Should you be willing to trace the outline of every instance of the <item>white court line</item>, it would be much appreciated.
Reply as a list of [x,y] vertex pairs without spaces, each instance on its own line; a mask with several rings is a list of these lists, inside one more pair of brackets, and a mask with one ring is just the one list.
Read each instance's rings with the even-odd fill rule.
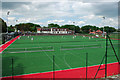
[[[53,62],[53,61],[49,55],[44,51],[43,51],[52,62]],[[59,66],[55,63],[56,66],[61,70],[62,70]],[[33,45],[35,45],[34,43]]]
[[64,54],[64,61],[67,66],[71,69],[72,68],[67,62],[65,58],[65,52]]
[[[44,51],[43,51],[52,62],[53,64],[53,61],[49,55]],[[61,71],[61,68],[55,63],[55,64]],[[34,43],[33,45],[35,45]]]
[[[65,54],[63,55],[64,57],[64,61],[67,66],[71,69],[71,66],[66,62],[65,58]],[[58,56],[57,58],[61,61],[62,61]],[[60,41],[61,43],[61,38]],[[56,54],[55,56],[57,56]],[[61,44],[60,43],[60,45],[61,45]]]
[[[79,57],[74,54],[70,52],[72,51],[66,50],[66,52],[72,54],[74,56]],[[86,56],[86,51],[84,47],[83,50],[85,50],[85,54]],[[92,64],[92,62],[88,61],[88,63]],[[82,57],[82,62],[84,59]],[[78,53],[80,54],[79,51]],[[83,53],[82,52],[82,54],[83,54]],[[86,61],[84,61],[84,62],[85,62]]]
[[[48,54],[44,52],[52,62],[53,64],[53,61],[49,55]],[[56,63],[55,64],[58,68],[62,70]]]

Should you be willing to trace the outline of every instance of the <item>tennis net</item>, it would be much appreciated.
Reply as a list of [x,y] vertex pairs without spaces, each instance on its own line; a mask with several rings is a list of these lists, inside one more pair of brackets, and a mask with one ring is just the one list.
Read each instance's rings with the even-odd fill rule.
[[68,50],[81,49],[94,48],[102,48],[101,44],[93,44],[91,45],[71,45],[61,46],[61,50]]
[[52,46],[49,46],[45,47],[35,47],[23,48],[10,48],[6,49],[3,53],[24,53],[33,52],[46,51],[54,51],[54,48]]

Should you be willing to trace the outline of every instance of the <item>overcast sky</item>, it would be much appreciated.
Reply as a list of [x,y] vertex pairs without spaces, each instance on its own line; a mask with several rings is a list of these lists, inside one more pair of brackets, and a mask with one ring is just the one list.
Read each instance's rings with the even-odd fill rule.
[[[98,2],[98,0],[68,0],[64,0],[58,1],[53,0],[45,1],[47,0],[42,1],[38,0],[37,1],[33,0],[24,0],[24,2],[20,0],[5,0],[1,2],[2,6],[1,5],[2,10],[0,13],[2,12],[2,16],[1,16],[6,22],[7,20],[7,12],[10,11],[10,13],[8,17],[8,25],[14,25],[20,23],[25,23],[29,22],[38,24],[42,26],[47,26],[47,24],[52,23],[56,23],[60,25],[70,24],[74,24],[80,26],[80,27],[84,25],[89,25],[87,24],[94,25],[100,27],[104,26],[103,25],[107,26],[108,25],[117,28],[118,24],[118,0],[112,0],[106,1],[108,0],[102,0]],[[102,18],[103,16],[106,17],[105,20]],[[76,23],[73,23],[74,22]]]

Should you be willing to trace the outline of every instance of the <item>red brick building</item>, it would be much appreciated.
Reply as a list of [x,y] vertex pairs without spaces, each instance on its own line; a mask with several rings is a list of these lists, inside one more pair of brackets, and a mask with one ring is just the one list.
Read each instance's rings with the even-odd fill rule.
[[103,31],[99,30],[91,32],[91,29],[89,33],[90,34],[96,34],[100,35],[104,32]]

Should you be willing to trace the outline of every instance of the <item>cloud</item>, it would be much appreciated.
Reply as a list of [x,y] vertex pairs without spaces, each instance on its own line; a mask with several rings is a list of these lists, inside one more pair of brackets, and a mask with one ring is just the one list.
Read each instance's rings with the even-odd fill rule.
[[93,7],[91,3],[87,3],[79,2],[74,2],[72,6],[72,8],[75,14],[81,15],[88,14],[92,14],[93,12],[93,8],[91,7]]
[[47,21],[48,25],[50,23],[55,23],[59,24],[64,22],[64,20],[51,20]]
[[80,21],[76,23],[78,24],[76,25],[81,25],[86,23],[84,21]]
[[[7,19],[6,14],[8,10],[10,10],[10,14],[9,17],[16,17],[14,18],[18,20],[18,22],[31,22],[38,23],[43,25],[47,25],[49,23],[67,24],[73,24],[74,20],[76,25],[81,25],[81,26],[85,24],[94,24],[96,25],[101,24],[102,18],[100,18],[100,16],[104,16],[111,19],[107,21],[111,21],[110,25],[111,24],[115,26],[116,26],[117,22],[117,3],[113,2],[106,3],[105,0],[101,0],[105,2],[96,3],[88,2],[91,0],[85,0],[85,2],[82,1],[84,0],[77,1],[79,0],[69,1],[68,0],[62,1],[51,0],[49,1],[37,1],[29,0],[31,1],[25,0],[22,2],[18,2],[14,0],[14,2],[3,2],[2,9],[3,9],[2,13],[2,17],[5,19]],[[16,24],[14,23],[9,23],[12,24]]]
[[36,22],[38,20],[35,18],[22,18],[18,19],[18,22],[23,23],[26,22],[24,23],[31,22]]
[[117,19],[107,18],[106,19],[102,21],[103,25],[105,26],[109,26],[109,25],[117,28],[118,24],[118,20]]
[[14,9],[18,8],[23,5],[28,5],[32,2],[2,2],[2,9]]
[[15,20],[15,17],[8,17],[8,20],[12,21]]
[[105,3],[107,2],[102,3],[104,2],[101,3],[93,4],[94,8],[94,10],[93,10],[95,15],[102,15],[108,17],[117,17],[118,15],[118,3],[116,2],[109,2]]
[[1,2],[31,2],[29,1],[34,2],[64,2],[69,0],[59,0],[61,1],[57,0],[5,0]]
[[88,15],[80,17],[80,19],[95,19],[97,17],[93,14],[89,15]]
[[[25,1],[21,0],[5,0],[2,2],[27,2],[31,1],[35,2],[33,1],[42,2],[64,2],[69,0],[61,0],[60,1],[58,0],[23,0]],[[71,1],[76,1],[89,2],[118,2],[120,0],[70,0]]]
[[70,21],[70,20],[66,22],[63,24],[67,24],[80,26],[86,23],[85,21]]

